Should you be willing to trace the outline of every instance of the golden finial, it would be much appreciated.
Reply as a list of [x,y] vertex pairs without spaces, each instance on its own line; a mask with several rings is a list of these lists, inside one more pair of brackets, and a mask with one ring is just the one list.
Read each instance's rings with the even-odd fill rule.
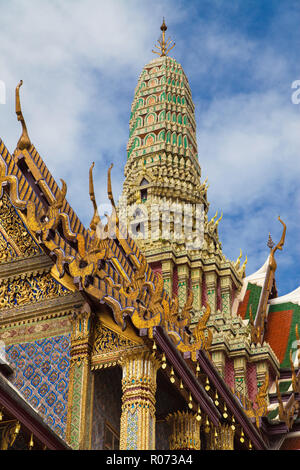
[[270,254],[269,264],[271,271],[272,269],[275,273],[277,266],[277,264],[275,260],[275,252],[278,250],[282,250],[284,245],[286,233],[286,225],[281,219],[279,215],[278,218],[279,222],[283,225],[283,230],[281,238],[277,245],[273,244],[272,245],[268,245],[270,248],[271,249]]
[[93,217],[90,223],[90,228],[94,233],[96,230],[96,228],[99,222],[100,222],[100,218],[98,212],[97,204],[95,196],[93,178],[93,174],[94,162],[93,162],[89,170],[89,189],[90,201],[91,199],[93,205],[94,211]]
[[247,263],[248,259],[246,254],[245,259],[240,271],[241,271],[242,275],[243,276],[244,276]]
[[19,90],[23,83],[22,79],[20,81],[16,88],[16,102],[15,104],[16,108],[16,112],[18,121],[20,121],[22,125],[22,134],[17,144],[17,149],[21,150],[28,149],[31,147],[31,142],[29,138],[26,125],[21,109],[20,99],[20,95]]
[[242,256],[242,249],[240,249],[240,254],[235,263],[236,270],[237,269],[240,267],[240,263]]
[[221,217],[220,215],[219,220],[218,218],[215,224],[215,228],[217,228],[220,221],[222,220],[223,216],[223,210],[221,213]]
[[107,189],[108,197],[110,201],[113,208],[114,214],[116,219],[115,220],[117,226],[119,222],[118,214],[117,216],[117,211],[113,195],[111,181],[111,169],[113,168],[113,164],[111,164],[108,170],[107,183]]
[[158,51],[152,50],[153,53],[157,54],[162,57],[162,56],[166,56],[169,52],[175,45],[175,43],[174,42],[171,46],[172,41],[170,38],[166,41],[165,37],[165,33],[167,29],[164,18],[163,17],[163,22],[160,28],[162,32],[162,34],[158,40],[158,45],[153,46],[158,49]]

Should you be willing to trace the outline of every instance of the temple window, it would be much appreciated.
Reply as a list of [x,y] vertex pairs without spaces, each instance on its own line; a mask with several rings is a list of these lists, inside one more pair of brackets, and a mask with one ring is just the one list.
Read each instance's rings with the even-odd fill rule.
[[148,189],[147,187],[149,184],[148,180],[145,178],[143,178],[140,184],[140,191],[141,201],[144,202],[147,200],[148,193]]
[[144,202],[147,200],[147,188],[145,188],[140,191],[141,197],[141,201]]
[[177,138],[176,133],[173,133],[172,136],[172,143],[173,145],[177,145]]
[[171,139],[171,134],[169,130],[166,135],[166,143],[170,143]]
[[180,113],[178,116],[178,124],[182,124],[182,116]]
[[179,134],[178,139],[178,146],[181,146],[182,144],[182,136],[183,135]]

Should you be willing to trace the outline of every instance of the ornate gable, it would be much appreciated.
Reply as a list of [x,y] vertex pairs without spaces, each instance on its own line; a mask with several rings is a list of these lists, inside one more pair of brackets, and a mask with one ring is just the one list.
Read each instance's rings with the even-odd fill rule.
[[0,203],[0,263],[7,262],[19,258],[27,258],[42,253],[37,243],[27,229],[22,219],[10,200],[9,196],[4,191]]

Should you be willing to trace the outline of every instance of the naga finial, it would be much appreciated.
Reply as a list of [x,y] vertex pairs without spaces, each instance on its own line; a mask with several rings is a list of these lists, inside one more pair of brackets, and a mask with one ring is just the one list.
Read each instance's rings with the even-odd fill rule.
[[223,212],[221,212],[221,215],[217,220],[215,224],[215,228],[217,228],[219,224],[220,220],[221,221],[223,217]]
[[117,225],[118,223],[118,219],[116,207],[112,191],[111,178],[111,170],[113,167],[113,163],[112,163],[109,168],[108,170],[107,189],[108,197],[112,205],[115,212],[116,222]]
[[279,242],[275,246],[273,245],[271,249],[270,255],[270,259],[269,264],[271,270],[275,271],[277,267],[277,264],[275,260],[275,253],[278,249],[281,250],[283,249],[284,241],[285,243],[286,228],[286,224],[281,220],[280,216],[278,216],[278,219],[283,226],[283,230],[281,238]]
[[246,254],[245,259],[240,271],[242,275],[243,276],[244,276],[246,267],[248,260],[247,256]]
[[216,220],[218,213],[218,209],[215,214],[212,218],[209,223],[209,225],[211,225],[215,222],[215,218]]
[[67,191],[67,186],[66,182],[62,179],[60,179],[60,180],[62,184],[62,189],[58,191],[58,195],[55,202],[53,203],[52,207],[56,209],[61,209],[65,200],[66,195]]
[[237,270],[240,266],[240,262],[242,257],[242,249],[240,249],[240,254],[237,259],[235,263],[235,266]]
[[162,32],[162,34],[158,41],[159,46],[155,45],[155,46],[158,50],[159,51],[152,50],[153,53],[157,54],[162,57],[162,56],[166,56],[175,45],[175,43],[174,42],[171,46],[172,40],[168,38],[167,42],[165,38],[165,33],[167,29],[164,18],[163,17],[163,22],[160,28]]
[[22,113],[20,101],[20,94],[19,90],[23,83],[22,79],[20,81],[16,88],[16,102],[15,102],[17,118],[21,123],[22,127],[22,134],[17,144],[17,149],[21,150],[28,149],[31,147],[31,142],[29,138],[25,121]]
[[97,226],[100,221],[100,217],[99,217],[97,205],[95,196],[93,180],[93,174],[94,162],[93,162],[89,170],[89,190],[90,200],[91,200],[93,204],[94,212],[92,219],[90,223],[90,228],[94,233],[96,230]]

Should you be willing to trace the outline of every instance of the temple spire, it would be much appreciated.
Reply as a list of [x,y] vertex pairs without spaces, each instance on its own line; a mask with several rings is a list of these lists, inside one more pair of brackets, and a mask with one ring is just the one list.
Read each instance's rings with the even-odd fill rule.
[[160,28],[162,32],[162,36],[158,39],[158,45],[153,46],[158,49],[158,51],[152,50],[153,53],[157,54],[162,57],[162,56],[166,56],[169,52],[175,45],[175,43],[172,44],[172,40],[170,38],[166,41],[165,37],[165,33],[167,29],[164,18],[163,17],[163,22]]

